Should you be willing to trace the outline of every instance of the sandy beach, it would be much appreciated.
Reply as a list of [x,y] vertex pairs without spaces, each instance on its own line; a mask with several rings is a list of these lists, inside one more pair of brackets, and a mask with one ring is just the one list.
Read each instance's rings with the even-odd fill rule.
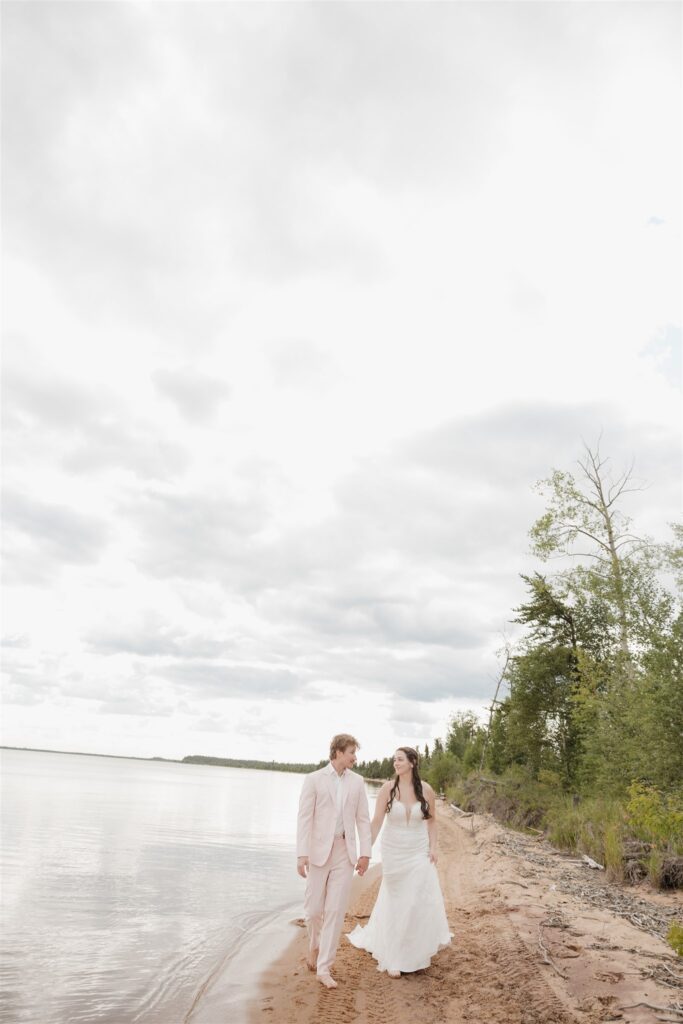
[[[662,938],[671,920],[683,917],[683,893],[665,894],[608,883],[604,873],[553,849],[545,840],[509,831],[487,816],[464,816],[443,803],[438,809],[440,832],[439,872],[454,942],[434,959],[429,969],[394,981],[379,973],[370,955],[357,950],[342,936],[335,971],[340,988],[327,992],[305,968],[306,938],[302,922],[292,922],[293,939],[286,951],[262,976],[258,995],[249,1008],[249,1024],[273,1021],[282,1024],[392,1024],[415,1019],[425,1024],[566,1024],[611,1021],[640,1024],[663,1020],[683,1022],[683,973],[680,960]],[[356,887],[344,928],[345,933],[368,920],[381,879],[381,868],[376,868],[367,882]]]

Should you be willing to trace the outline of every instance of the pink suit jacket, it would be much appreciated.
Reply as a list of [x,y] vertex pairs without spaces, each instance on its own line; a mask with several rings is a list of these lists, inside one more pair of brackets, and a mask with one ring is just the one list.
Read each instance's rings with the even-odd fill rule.
[[[308,857],[311,864],[318,866],[324,865],[330,854],[334,840],[337,817],[336,804],[336,781],[330,773],[328,765],[306,776],[300,798],[297,827],[297,857]],[[357,826],[360,842],[360,856],[371,856],[371,826],[366,792],[362,777],[348,770],[343,779],[343,797],[342,810],[348,859],[355,865],[357,859],[356,832]]]

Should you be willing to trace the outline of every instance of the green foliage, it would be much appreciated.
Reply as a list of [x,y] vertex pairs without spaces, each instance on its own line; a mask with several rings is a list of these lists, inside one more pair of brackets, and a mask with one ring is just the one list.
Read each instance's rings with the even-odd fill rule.
[[635,780],[629,787],[629,799],[627,805],[628,821],[630,828],[634,835],[652,844],[660,850],[675,853],[683,853],[683,801],[679,793],[664,794],[653,787]]
[[620,881],[623,879],[624,863],[623,829],[621,823],[610,823],[605,828],[603,842],[604,853],[603,862],[610,878]]
[[436,793],[439,793],[446,790],[447,786],[457,777],[460,765],[458,760],[452,753],[443,751],[432,755],[428,771],[425,774],[426,781],[430,784]]
[[679,956],[683,956],[683,925],[673,921],[667,934],[667,940],[669,944]]
[[633,751],[632,777],[647,779],[654,785],[666,791],[681,786],[683,782],[683,613],[674,617],[653,637],[648,649],[644,651],[641,660],[641,671],[633,687],[632,699],[627,710],[631,733],[638,738]]
[[485,730],[475,714],[471,712],[459,712],[451,717],[444,749],[459,761],[463,771],[467,773],[480,759],[485,736]]
[[665,545],[662,553],[664,565],[674,574],[679,590],[683,589],[683,523],[671,523],[671,527],[673,535],[673,539],[669,544]]
[[544,817],[550,841],[558,847],[586,854],[606,866],[614,876],[620,876],[622,865],[625,814],[622,801],[604,796],[580,799],[577,794],[551,796],[547,804]]
[[394,774],[393,763],[393,758],[388,757],[381,760],[364,761],[359,763],[355,766],[354,771],[366,778],[371,779],[378,779],[382,780],[392,778]]

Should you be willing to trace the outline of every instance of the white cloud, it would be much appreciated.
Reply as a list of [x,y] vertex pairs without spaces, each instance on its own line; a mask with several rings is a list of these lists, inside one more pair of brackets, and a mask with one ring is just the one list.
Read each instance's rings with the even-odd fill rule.
[[244,756],[318,760],[331,733],[345,728],[363,738],[363,756],[383,756],[401,742],[432,742],[454,710],[481,706],[493,687],[496,648],[523,590],[518,573],[530,570],[526,531],[542,509],[530,486],[554,467],[567,468],[603,432],[602,450],[652,484],[630,500],[637,527],[661,539],[679,506],[680,176],[679,9],[667,4],[324,5],[9,5],[5,21],[5,445],[8,637],[5,656],[5,742],[174,756],[231,749]]

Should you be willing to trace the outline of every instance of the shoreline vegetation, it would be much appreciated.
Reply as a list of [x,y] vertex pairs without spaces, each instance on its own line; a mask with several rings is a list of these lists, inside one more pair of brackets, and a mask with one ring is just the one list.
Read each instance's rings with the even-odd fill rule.
[[[520,574],[527,595],[510,620],[524,627],[522,634],[499,651],[501,668],[486,724],[469,711],[451,717],[446,737],[421,751],[421,772],[435,790],[464,812],[490,814],[503,824],[544,837],[558,849],[590,858],[610,881],[672,891],[683,887],[683,527],[672,523],[672,542],[660,545],[638,534],[622,509],[623,496],[636,489],[629,470],[614,477],[605,458],[586,446],[577,474],[556,470],[535,488],[546,498],[546,511],[529,529],[532,551],[542,562],[552,561],[553,573]],[[683,920],[672,924],[669,943],[683,956]]]

